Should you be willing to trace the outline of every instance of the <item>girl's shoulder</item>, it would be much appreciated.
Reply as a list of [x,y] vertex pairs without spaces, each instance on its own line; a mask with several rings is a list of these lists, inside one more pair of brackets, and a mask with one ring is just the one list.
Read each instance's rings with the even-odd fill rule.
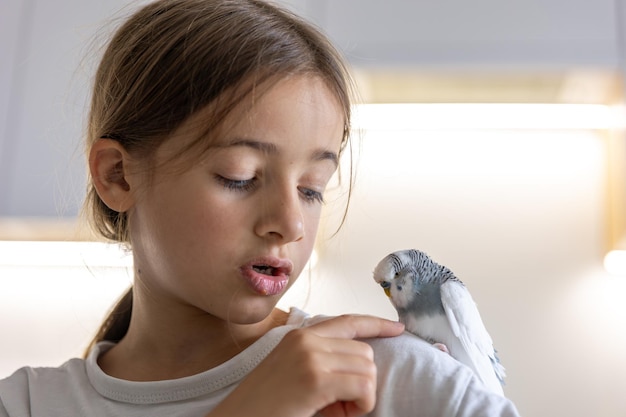
[[[448,354],[443,352],[424,340],[408,332],[405,332],[399,336],[364,339],[362,341],[369,344],[374,352],[374,358],[378,368],[378,372],[391,377],[401,376],[405,378],[419,378],[425,375],[431,376],[436,375],[441,376],[444,381],[449,377],[454,377],[456,381],[470,381],[473,377],[472,371],[453,358]],[[296,308],[291,308],[287,324],[297,327],[306,327],[332,318],[334,316],[318,315],[312,316]]]
[[472,417],[483,416],[518,417],[518,413],[513,403],[506,398],[494,393],[485,387],[475,376],[472,370],[458,361],[448,354],[443,352],[422,339],[406,332],[397,337],[366,340],[373,348],[378,374],[378,390],[376,411],[370,415],[383,417],[412,415],[427,416],[442,416]]
[[[422,417],[443,415],[461,417],[488,416],[513,417],[518,416],[515,406],[507,399],[488,390],[474,375],[472,370],[424,340],[408,332],[395,337],[362,339],[372,347],[377,368],[377,404],[375,410],[367,416],[371,417],[418,416]],[[327,316],[308,316],[300,310],[292,309],[290,315],[290,322],[296,325],[307,326],[331,318]]]
[[72,381],[87,381],[87,375],[86,371],[85,360],[77,358],[73,358],[58,367],[23,367],[15,371],[12,375],[0,380],[0,397],[4,398],[8,391],[12,391],[16,394],[20,391],[27,389],[35,384],[68,383]]
[[[371,345],[376,354],[375,358],[377,362],[385,362],[391,365],[400,361],[406,363],[408,361],[416,365],[423,366],[433,362],[438,363],[436,366],[458,368],[458,363],[447,354],[445,354],[424,340],[408,332],[405,332],[401,335],[396,337],[364,339],[363,341]],[[297,308],[291,308],[287,325],[291,325],[297,327],[307,327],[334,317],[325,315],[310,315],[303,311]]]
[[0,416],[18,416],[37,415],[36,410],[42,411],[54,409],[60,401],[67,397],[69,393],[75,393],[89,389],[90,385],[87,377],[84,360],[76,358],[70,360],[58,367],[24,367],[17,370],[11,375],[0,381]]

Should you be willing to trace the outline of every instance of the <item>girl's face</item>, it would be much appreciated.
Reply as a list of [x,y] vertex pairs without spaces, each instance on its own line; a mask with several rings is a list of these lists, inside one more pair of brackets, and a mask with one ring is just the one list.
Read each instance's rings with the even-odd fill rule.
[[[198,310],[233,323],[243,324],[256,323],[268,316],[279,299],[300,274],[311,253],[318,225],[325,187],[336,169],[344,123],[342,108],[335,97],[319,78],[308,76],[297,76],[280,81],[249,106],[240,105],[226,118],[215,145],[202,160],[181,173],[158,169],[151,181],[136,194],[136,202],[130,213],[131,239],[135,257],[136,285],[161,305],[175,305]],[[203,115],[201,111],[175,132],[175,138],[164,143],[156,153],[156,163],[166,161],[197,134]]]

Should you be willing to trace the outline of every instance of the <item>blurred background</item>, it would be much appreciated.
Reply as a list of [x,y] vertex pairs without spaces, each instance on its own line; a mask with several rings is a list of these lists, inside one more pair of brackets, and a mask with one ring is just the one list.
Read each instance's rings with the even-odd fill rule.
[[[469,287],[508,372],[506,393],[527,416],[617,417],[626,415],[626,278],[607,254],[623,247],[626,184],[623,90],[626,6],[622,0],[432,0],[291,0],[283,3],[318,24],[346,55],[358,83],[363,104],[357,107],[353,156],[357,174],[347,222],[336,236],[337,214],[345,204],[348,157],[343,160],[342,185],[332,188],[317,250],[317,259],[280,304],[297,306],[315,314],[370,313],[396,319],[395,311],[370,276],[376,263],[390,251],[418,247],[453,270]],[[56,366],[72,356],[81,355],[109,306],[131,282],[131,259],[120,248],[95,242],[79,221],[86,180],[82,137],[91,77],[99,55],[99,45],[118,21],[142,2],[83,0],[2,0],[0,14],[0,379],[23,365]]]

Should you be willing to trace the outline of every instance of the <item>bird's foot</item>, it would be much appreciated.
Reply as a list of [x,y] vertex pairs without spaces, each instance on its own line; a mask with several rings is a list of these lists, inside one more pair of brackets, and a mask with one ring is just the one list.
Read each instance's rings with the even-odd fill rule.
[[446,345],[442,343],[433,343],[432,345],[436,348],[445,353],[449,354],[449,351]]

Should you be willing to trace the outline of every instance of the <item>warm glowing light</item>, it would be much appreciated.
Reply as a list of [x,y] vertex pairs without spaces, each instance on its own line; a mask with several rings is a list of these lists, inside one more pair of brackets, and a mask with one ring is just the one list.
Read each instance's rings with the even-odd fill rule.
[[32,266],[55,267],[127,267],[132,266],[132,256],[119,245],[98,242],[44,241],[0,241],[0,266],[23,266],[28,267]]
[[626,276],[626,250],[613,250],[608,252],[604,259],[604,266],[607,272],[614,275],[622,275]]
[[304,268],[305,272],[308,269],[314,269],[317,265],[319,258],[316,250],[314,248],[307,263]]
[[420,104],[409,103],[405,104],[364,104],[355,107],[354,125],[357,129],[370,130],[440,130],[505,129],[608,129],[624,127],[624,118],[621,114],[622,109],[616,106],[588,104],[482,103],[448,103]]

